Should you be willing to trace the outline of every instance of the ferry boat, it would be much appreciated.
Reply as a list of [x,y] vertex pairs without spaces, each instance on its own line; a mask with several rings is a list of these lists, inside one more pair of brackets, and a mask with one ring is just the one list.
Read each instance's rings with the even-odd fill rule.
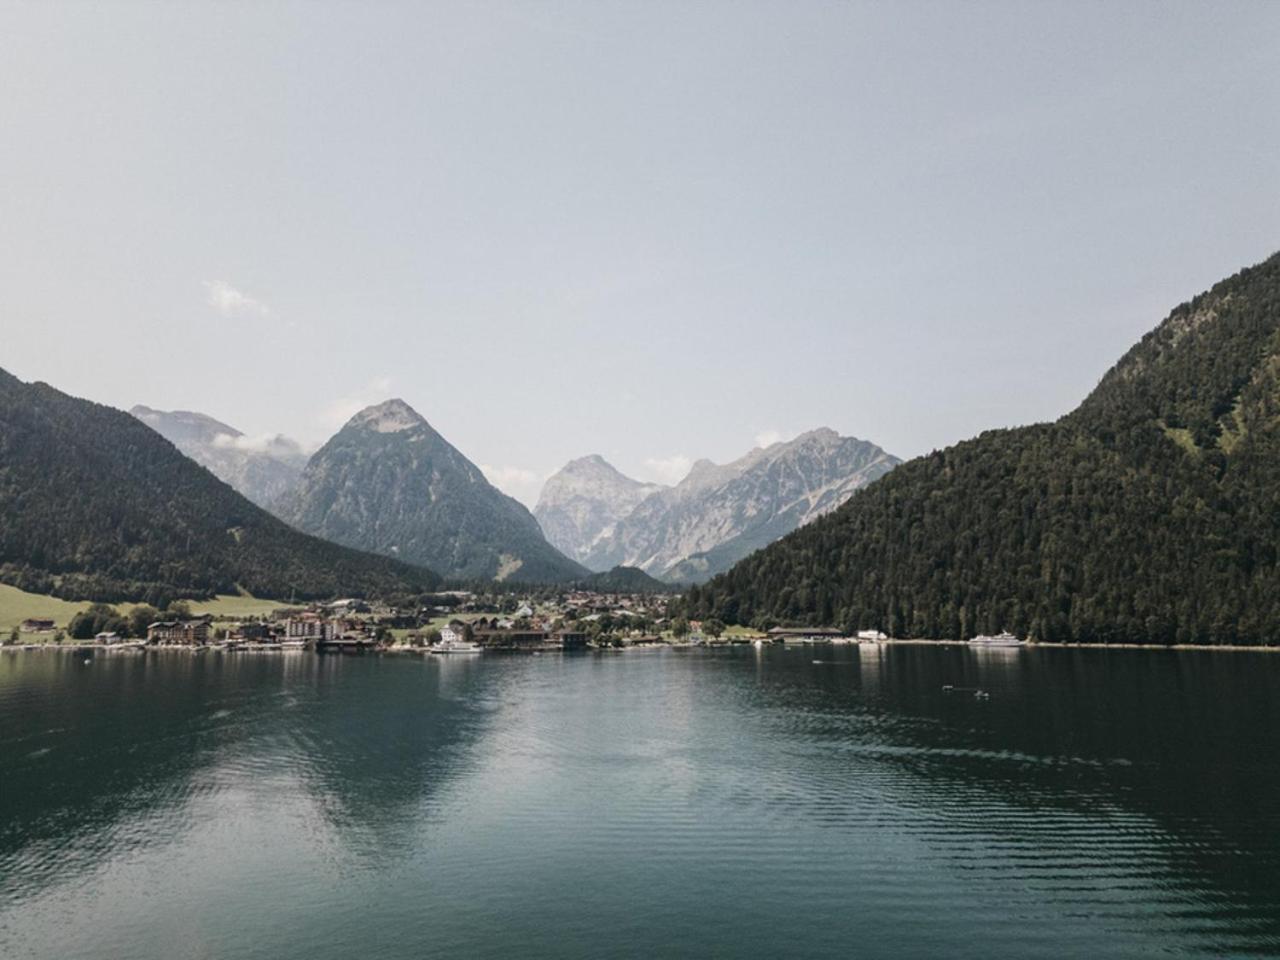
[[429,652],[437,654],[465,654],[482,652],[482,648],[478,643],[464,640],[445,639],[428,648]]
[[1006,647],[1019,646],[1025,644],[1024,640],[1006,631],[996,635],[979,635],[970,639],[967,643],[977,646],[993,646]]

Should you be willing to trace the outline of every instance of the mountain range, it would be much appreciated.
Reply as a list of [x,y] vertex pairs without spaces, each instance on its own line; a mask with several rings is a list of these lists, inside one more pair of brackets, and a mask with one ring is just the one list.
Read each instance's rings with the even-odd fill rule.
[[877,446],[824,429],[754,451],[728,465],[699,461],[684,480],[673,486],[633,481],[596,455],[574,460],[547,481],[534,514],[490,484],[481,471],[403,400],[393,400],[361,410],[311,458],[283,435],[252,441],[235,428],[202,413],[135,407],[131,412],[212,473],[298,529],[341,544],[426,566],[456,580],[489,579],[546,582],[580,582],[585,575],[627,566],[671,583],[699,582],[730,567],[733,562],[832,509],[899,462]]
[[439,577],[431,571],[303,535],[261,509],[179,451],[175,446],[128,413],[67,395],[43,383],[25,383],[0,370],[0,580],[30,591],[78,599],[143,600],[160,605],[176,597],[245,592],[264,597],[310,599],[346,593],[376,595],[419,593],[438,587]]
[[[133,416],[0,371],[0,580],[29,590],[78,598],[151,601],[241,591],[269,597],[412,593],[435,589],[441,578],[620,584],[689,583],[684,613],[762,627],[785,622],[882,629],[900,636],[955,638],[1006,629],[1047,641],[1280,642],[1280,253],[1181,305],[1119,361],[1078,408],[1053,422],[995,431],[903,464],[874,444],[821,429],[754,451],[727,465],[701,461],[675,486],[648,485],[625,477],[598,456],[574,460],[547,483],[535,515],[488,483],[482,472],[400,399],[363,409],[303,465],[301,450],[282,437],[259,443],[202,414],[135,408]],[[271,507],[288,525],[219,480],[219,476]]]
[[1005,629],[1041,640],[1280,644],[1280,258],[1279,253],[1182,304],[1121,358],[1077,409],[1054,422],[994,431],[909,462],[838,510],[738,563],[731,571],[688,593],[688,613],[765,627],[775,623],[836,624],[846,629],[879,628],[899,636],[960,638]]
[[626,477],[597,455],[572,461],[547,482],[534,513],[551,543],[593,570],[605,570],[621,565],[635,567],[670,583],[699,582],[730,568],[736,561],[840,506],[858,490],[890,471],[900,461],[876,445],[823,428],[755,450],[726,465],[699,460],[684,479],[672,487],[641,483]]

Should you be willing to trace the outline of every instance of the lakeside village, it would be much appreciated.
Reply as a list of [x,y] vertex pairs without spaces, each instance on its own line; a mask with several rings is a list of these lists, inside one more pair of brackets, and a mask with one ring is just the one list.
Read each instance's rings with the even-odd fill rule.
[[576,590],[541,598],[494,597],[458,590],[428,596],[422,606],[411,610],[355,599],[281,607],[251,618],[192,614],[189,605],[180,601],[162,613],[146,606],[123,610],[95,603],[62,626],[51,619],[28,618],[5,639],[7,649],[57,649],[126,651],[159,648],[253,652],[317,651],[343,653],[383,652],[441,654],[493,651],[529,652],[667,645],[702,646],[775,642],[875,642],[887,639],[884,634],[870,630],[848,638],[839,630],[816,628],[776,628],[766,633],[733,632],[717,621],[690,621],[669,617],[667,595],[602,593]]

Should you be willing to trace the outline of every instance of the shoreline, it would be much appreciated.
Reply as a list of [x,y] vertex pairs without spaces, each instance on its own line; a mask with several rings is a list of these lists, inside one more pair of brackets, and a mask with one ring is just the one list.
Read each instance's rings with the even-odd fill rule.
[[1060,643],[1036,641],[1028,641],[1015,646],[977,646],[963,640],[919,639],[891,638],[871,643],[849,645],[930,645],[962,647],[969,649],[1000,650],[1039,649],[1142,650],[1177,651],[1252,652],[1280,652],[1280,645],[1253,645],[1231,644],[1221,645],[1126,643],[1093,643],[1073,641]]
[[[975,646],[964,640],[890,638],[876,641],[823,641],[782,643],[768,642],[764,646],[783,648],[913,646],[939,646],[988,651],[1076,649],[1083,650],[1120,650],[1186,652],[1223,652],[1230,653],[1253,652],[1280,653],[1280,645],[1253,645],[1231,644],[1222,645],[1066,642],[1058,643],[1030,641],[1014,646]],[[321,653],[313,648],[280,648],[273,645],[252,646],[229,650],[215,645],[102,645],[80,642],[58,644],[51,642],[0,645],[0,653],[35,652],[95,653],[204,652],[231,653]],[[482,653],[559,653],[598,652],[615,653],[642,650],[663,650],[723,649],[753,646],[751,640],[707,643],[652,643],[617,646],[587,647],[580,650],[565,650],[561,648],[491,648]],[[428,655],[431,651],[421,648],[395,646],[382,649],[370,649],[361,654]]]

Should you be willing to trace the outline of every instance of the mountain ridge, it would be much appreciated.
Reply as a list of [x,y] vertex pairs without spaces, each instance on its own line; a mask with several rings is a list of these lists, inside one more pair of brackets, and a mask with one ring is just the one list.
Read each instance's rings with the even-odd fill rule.
[[[700,581],[729,567],[733,562],[832,509],[889,470],[899,461],[876,445],[823,427],[753,450],[724,465],[705,459],[696,461],[684,479],[672,486],[653,485],[648,494],[617,510],[568,544],[576,557],[593,570],[606,570],[618,566],[631,566],[671,583]],[[545,489],[535,513],[540,522],[559,522],[560,500],[571,500],[572,482],[563,490],[554,488],[569,469],[591,458],[578,458],[547,482],[556,492],[548,506]],[[639,483],[623,476],[599,458],[610,471],[631,484]],[[603,507],[595,515],[584,509],[582,516],[605,516]]]

